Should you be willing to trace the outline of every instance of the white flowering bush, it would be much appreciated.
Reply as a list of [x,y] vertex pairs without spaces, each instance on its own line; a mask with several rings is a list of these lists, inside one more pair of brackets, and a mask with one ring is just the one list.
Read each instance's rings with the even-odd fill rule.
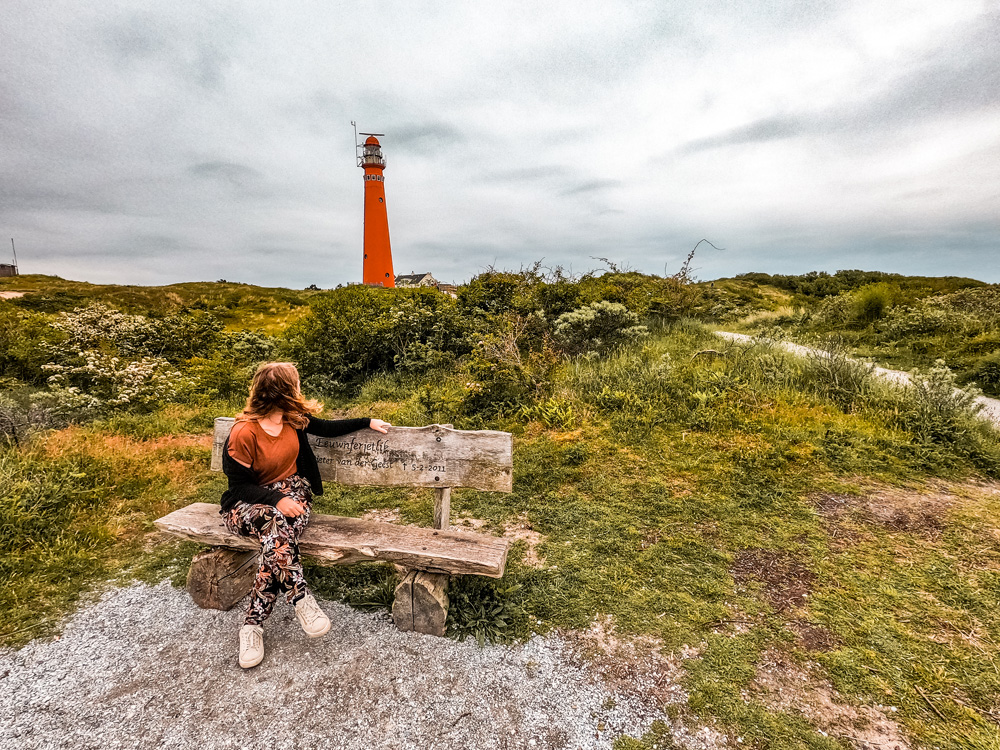
[[101,303],[94,303],[85,308],[77,308],[72,313],[61,312],[51,326],[66,335],[66,341],[50,349],[51,354],[58,355],[65,350],[72,351],[110,349],[123,356],[146,354],[146,344],[155,334],[155,325],[144,316],[127,314]]
[[972,328],[975,322],[970,316],[955,310],[925,305],[919,305],[912,307],[895,308],[880,324],[878,329],[889,340],[901,340],[912,336],[943,333],[953,333],[962,332]]
[[559,316],[554,326],[554,336],[556,341],[566,353],[573,355],[594,352],[600,353],[616,346],[648,336],[649,332],[646,327],[638,324],[638,315],[629,311],[623,304],[604,301],[598,301]]
[[137,359],[127,359],[94,350],[78,350],[61,362],[50,362],[41,368],[48,373],[49,390],[54,399],[54,405],[63,410],[148,409],[177,398],[183,389],[190,386],[189,381],[161,357],[144,357]]

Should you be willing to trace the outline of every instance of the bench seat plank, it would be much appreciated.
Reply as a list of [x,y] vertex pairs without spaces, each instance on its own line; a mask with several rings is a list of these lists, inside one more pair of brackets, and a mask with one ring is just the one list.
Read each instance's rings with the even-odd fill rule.
[[[409,568],[444,574],[472,574],[498,578],[503,575],[510,540],[476,533],[398,525],[362,519],[314,514],[299,543],[300,552],[328,564],[346,564],[368,561],[386,561]],[[155,524],[161,531],[206,545],[252,550],[260,547],[255,539],[235,535],[226,528],[219,513],[219,506],[211,503],[194,503],[158,519]]]

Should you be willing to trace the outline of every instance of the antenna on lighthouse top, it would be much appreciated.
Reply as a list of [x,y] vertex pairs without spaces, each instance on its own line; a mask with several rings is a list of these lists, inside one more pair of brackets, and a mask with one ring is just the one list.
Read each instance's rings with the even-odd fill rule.
[[360,167],[364,167],[363,155],[362,150],[365,144],[361,143],[358,139],[358,135],[371,136],[379,136],[384,137],[385,134],[379,133],[371,133],[365,132],[359,133],[357,130],[356,121],[351,121],[351,123],[354,128],[356,152],[357,166]]

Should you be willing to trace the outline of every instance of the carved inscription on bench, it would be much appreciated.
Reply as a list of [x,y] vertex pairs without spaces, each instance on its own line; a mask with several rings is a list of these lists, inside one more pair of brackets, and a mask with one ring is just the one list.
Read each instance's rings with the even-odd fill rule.
[[[445,487],[465,487],[491,491],[511,492],[512,488],[512,435],[497,431],[463,431],[435,425],[424,427],[391,427],[386,435],[366,428],[337,438],[309,437],[324,480],[350,485]],[[212,470],[221,470],[222,447],[235,421],[231,418],[215,419]]]

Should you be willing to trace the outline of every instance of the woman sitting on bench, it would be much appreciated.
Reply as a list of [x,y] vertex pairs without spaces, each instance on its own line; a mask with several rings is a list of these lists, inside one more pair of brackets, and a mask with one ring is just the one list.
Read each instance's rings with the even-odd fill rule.
[[305,436],[335,437],[366,428],[385,433],[390,424],[378,419],[322,420],[311,415],[322,408],[318,402],[303,400],[298,371],[292,363],[267,363],[260,366],[253,377],[246,406],[237,418],[223,450],[222,467],[230,486],[221,499],[221,513],[228,529],[237,535],[257,537],[261,545],[261,562],[251,593],[247,614],[240,632],[239,665],[251,669],[263,660],[263,622],[269,617],[278,594],[284,590],[302,628],[309,637],[320,637],[330,630],[330,621],[307,588],[299,557],[298,540],[308,523],[312,497],[323,492],[317,461]]

